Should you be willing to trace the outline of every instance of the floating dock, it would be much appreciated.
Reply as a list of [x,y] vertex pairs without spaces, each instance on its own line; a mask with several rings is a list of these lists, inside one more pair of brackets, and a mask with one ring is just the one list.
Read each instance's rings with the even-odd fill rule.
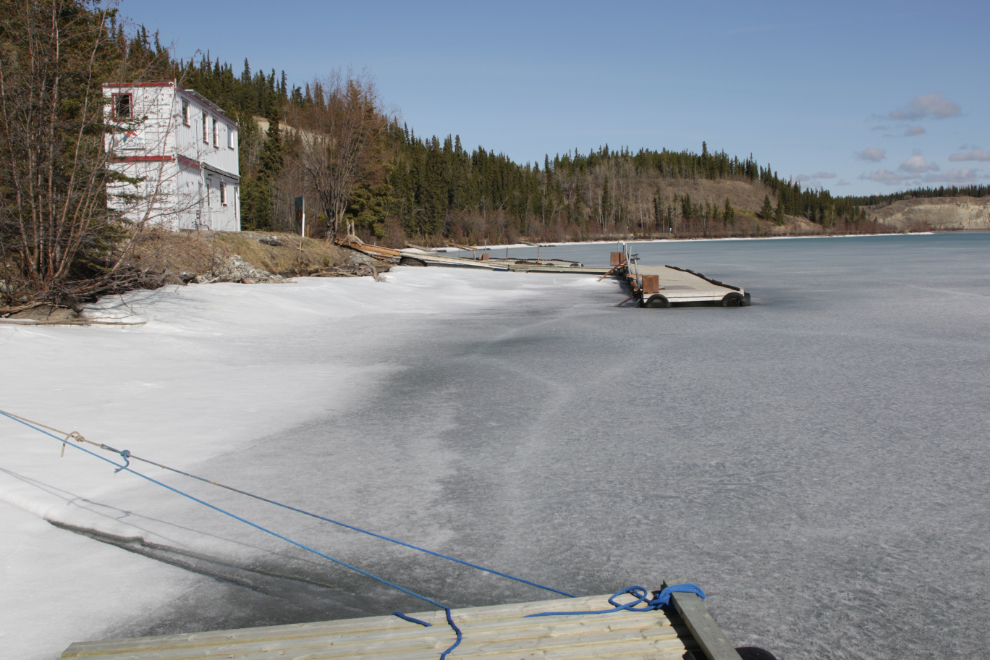
[[343,245],[400,265],[480,268],[490,270],[539,273],[612,276],[623,282],[631,295],[623,302],[636,301],[641,307],[666,308],[676,305],[714,304],[726,307],[744,307],[750,304],[750,294],[741,288],[712,279],[691,270],[672,266],[641,266],[626,244],[621,244],[621,251],[611,253],[610,268],[586,267],[582,263],[551,259],[516,259],[491,257],[488,252],[480,251],[480,257],[470,258],[441,255],[417,246],[411,250],[396,250],[346,242]]
[[670,266],[655,267],[634,265],[625,269],[622,274],[633,295],[643,307],[666,308],[674,304],[695,303],[717,303],[724,307],[741,307],[750,305],[750,294],[740,288],[707,278],[700,274],[689,270]]
[[[451,610],[451,617],[462,632],[462,642],[447,656],[451,659],[518,660],[522,658],[553,660],[585,660],[616,657],[664,660],[740,660],[740,656],[715,623],[699,597],[692,593],[672,593],[673,609],[527,617],[541,612],[580,612],[613,608],[608,595]],[[435,660],[456,641],[456,634],[448,624],[443,610],[408,615],[430,624],[429,628],[393,616],[389,616],[199,633],[75,643],[61,655],[62,660],[186,660],[194,658],[236,658],[240,660],[325,660],[360,657],[375,660]]]

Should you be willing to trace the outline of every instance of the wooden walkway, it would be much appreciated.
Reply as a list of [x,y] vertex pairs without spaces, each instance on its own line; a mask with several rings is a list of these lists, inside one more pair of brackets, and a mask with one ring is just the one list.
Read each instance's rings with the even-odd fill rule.
[[702,274],[671,266],[647,266],[631,263],[628,246],[623,246],[623,252],[611,252],[611,268],[584,267],[581,263],[549,259],[503,259],[489,256],[488,252],[482,252],[482,258],[449,257],[433,252],[396,250],[351,243],[346,246],[401,265],[462,267],[537,273],[613,276],[623,281],[632,295],[625,302],[632,300],[645,307],[668,307],[679,304],[716,303],[729,307],[749,306],[750,295],[738,287],[707,278]]
[[[488,660],[512,659],[577,660],[620,657],[630,659],[681,660],[689,650],[697,660],[740,660],[738,655],[704,609],[703,601],[693,594],[675,593],[672,600],[680,615],[667,616],[660,610],[640,612],[523,618],[528,614],[552,611],[579,611],[609,609],[608,595],[453,610],[452,617],[464,635],[461,644],[448,657],[452,660],[474,658]],[[434,660],[457,639],[442,611],[409,614],[432,625],[425,627],[390,616],[223,631],[75,643],[62,654],[61,659],[112,660],[177,660],[234,658],[241,660],[316,660],[343,658],[365,658],[377,660]],[[632,597],[624,594],[617,601],[626,603]]]

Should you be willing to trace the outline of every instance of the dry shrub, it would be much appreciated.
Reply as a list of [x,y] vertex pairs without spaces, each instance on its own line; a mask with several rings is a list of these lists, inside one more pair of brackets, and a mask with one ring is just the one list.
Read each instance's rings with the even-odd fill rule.
[[211,272],[217,258],[228,254],[227,250],[217,242],[215,233],[202,231],[171,231],[157,227],[134,237],[128,254],[124,259],[125,264],[133,269],[181,277],[181,273],[205,274]]

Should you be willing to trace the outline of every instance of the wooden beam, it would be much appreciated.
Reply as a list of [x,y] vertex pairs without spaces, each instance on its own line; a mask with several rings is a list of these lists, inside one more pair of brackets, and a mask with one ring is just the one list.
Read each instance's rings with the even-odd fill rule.
[[[741,657],[732,644],[717,625],[700,598],[695,593],[674,592],[671,596],[671,600],[693,637],[708,660],[741,660]],[[681,582],[663,582],[664,588]]]
[[599,278],[599,282],[618,270],[622,267],[621,265],[617,265],[613,267],[607,272]]

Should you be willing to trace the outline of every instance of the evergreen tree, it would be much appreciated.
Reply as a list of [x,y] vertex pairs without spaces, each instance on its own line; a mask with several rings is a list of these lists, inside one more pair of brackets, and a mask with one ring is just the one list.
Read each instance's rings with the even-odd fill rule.
[[269,124],[265,139],[260,149],[256,174],[242,183],[242,217],[247,225],[256,229],[275,229],[275,216],[277,184],[284,166],[282,137],[280,128],[281,112],[272,104],[266,118]]
[[[612,214],[612,202],[609,189],[609,178],[606,173],[604,180],[603,189],[601,197],[601,206],[600,210],[601,218],[601,225],[603,230],[607,228],[610,219]],[[607,144],[605,147],[606,154],[608,149]]]
[[681,200],[681,205],[682,217],[686,220],[691,220],[695,214],[695,210],[691,198],[689,194],[685,194]]
[[761,209],[758,215],[765,220],[769,220],[774,217],[774,209],[768,194],[766,195]]

